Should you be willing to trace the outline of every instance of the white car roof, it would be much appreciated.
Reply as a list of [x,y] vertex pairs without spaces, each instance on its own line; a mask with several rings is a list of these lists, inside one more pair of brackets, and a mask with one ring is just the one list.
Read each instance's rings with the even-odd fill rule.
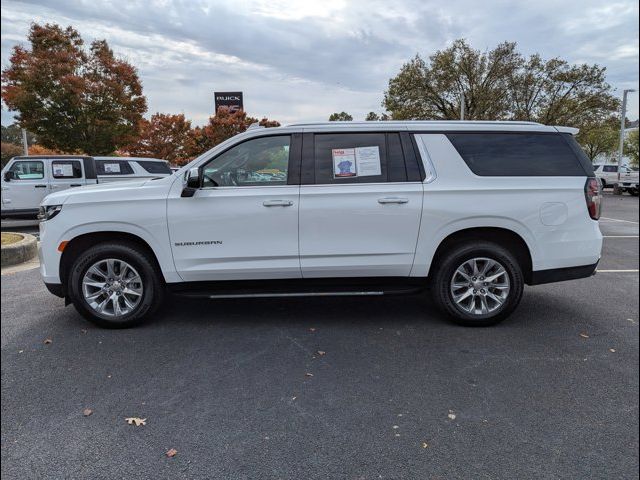
[[159,159],[155,158],[141,157],[124,157],[102,156],[94,156],[93,158],[96,160],[113,160],[136,161],[144,161],[163,162],[167,163],[167,160]]

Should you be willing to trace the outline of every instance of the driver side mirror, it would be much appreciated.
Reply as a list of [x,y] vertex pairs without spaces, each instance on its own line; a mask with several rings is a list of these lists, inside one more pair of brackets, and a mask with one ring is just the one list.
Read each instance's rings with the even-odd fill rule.
[[15,173],[14,171],[9,170],[4,173],[4,179],[6,182],[10,182],[11,180],[16,178]]
[[185,180],[183,189],[180,197],[193,197],[196,191],[200,188],[201,182],[201,176],[199,168],[195,167],[188,170]]

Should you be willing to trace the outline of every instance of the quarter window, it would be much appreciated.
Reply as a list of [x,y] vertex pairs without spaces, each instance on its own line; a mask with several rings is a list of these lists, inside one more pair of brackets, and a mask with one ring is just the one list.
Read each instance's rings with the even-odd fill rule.
[[570,138],[566,139],[560,134],[514,133],[451,133],[446,135],[468,166],[476,175],[483,176],[585,176],[586,172],[570,143],[576,141]]
[[252,139],[235,146],[219,155],[206,164],[203,169],[203,187],[210,187],[286,185],[287,180],[290,150],[290,135],[262,137]]
[[11,166],[10,171],[13,172],[13,178],[16,180],[36,180],[44,178],[44,163],[41,161],[17,161]]
[[147,161],[137,160],[137,163],[145,170],[149,173],[162,174],[171,174],[172,172],[167,162],[161,161]]
[[52,161],[52,172],[53,178],[57,179],[74,178],[82,178],[82,171],[80,161],[74,160],[72,161]]

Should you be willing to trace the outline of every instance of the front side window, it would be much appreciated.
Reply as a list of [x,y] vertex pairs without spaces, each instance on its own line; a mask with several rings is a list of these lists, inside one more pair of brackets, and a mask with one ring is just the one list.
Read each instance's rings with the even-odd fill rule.
[[68,161],[52,161],[52,172],[53,178],[57,179],[74,178],[82,178],[82,171],[80,161],[76,160]]
[[11,166],[10,171],[13,172],[13,178],[16,180],[36,180],[44,178],[44,163],[41,161],[17,161]]
[[218,187],[286,185],[288,172],[290,145],[290,136],[284,134],[283,136],[263,137],[252,139],[235,146],[219,155],[206,164],[203,169],[203,187]]

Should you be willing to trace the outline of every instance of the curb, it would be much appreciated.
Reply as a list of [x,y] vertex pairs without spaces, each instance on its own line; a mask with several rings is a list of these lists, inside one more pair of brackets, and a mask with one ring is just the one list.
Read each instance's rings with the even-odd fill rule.
[[21,240],[15,243],[7,245],[3,245],[1,248],[1,266],[3,267],[15,265],[26,262],[34,258],[37,254],[38,249],[36,237],[28,234],[12,232],[23,237]]

